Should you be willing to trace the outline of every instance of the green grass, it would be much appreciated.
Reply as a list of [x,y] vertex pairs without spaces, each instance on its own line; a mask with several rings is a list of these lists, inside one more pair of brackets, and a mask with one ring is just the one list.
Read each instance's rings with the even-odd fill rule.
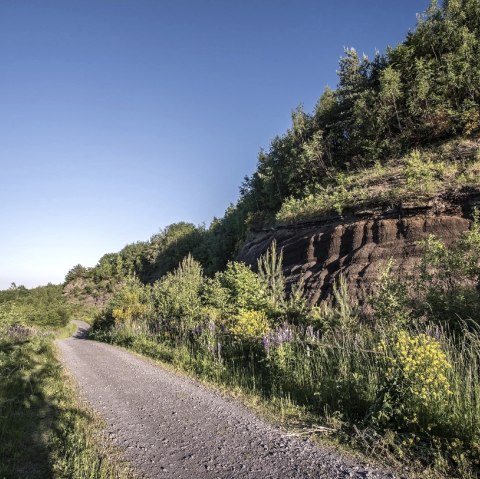
[[469,139],[460,139],[427,149],[412,151],[409,155],[349,173],[336,173],[329,176],[313,191],[307,193],[301,198],[290,198],[285,200],[276,216],[277,224],[286,224],[316,219],[326,215],[336,214],[340,215],[355,210],[396,205],[406,202],[415,206],[425,204],[433,197],[450,190],[457,190],[464,187],[480,187],[480,148]]
[[128,477],[127,469],[121,460],[116,466],[114,451],[109,449],[101,434],[101,423],[92,412],[79,402],[73,387],[56,356],[53,333],[24,327],[4,327],[1,333],[0,348],[0,478],[98,478],[103,479]]

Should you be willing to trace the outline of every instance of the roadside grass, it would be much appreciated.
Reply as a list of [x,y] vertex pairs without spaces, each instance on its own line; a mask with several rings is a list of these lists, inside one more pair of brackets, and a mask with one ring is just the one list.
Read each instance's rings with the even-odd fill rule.
[[[409,477],[437,478],[444,477],[437,469],[430,477],[415,459],[401,461],[381,435],[377,434],[373,437],[367,429],[353,427],[344,416],[321,404],[315,393],[308,397],[312,389],[302,390],[298,389],[300,382],[305,386],[308,380],[319,392],[324,386],[315,373],[316,368],[330,368],[319,357],[307,359],[305,355],[293,356],[288,360],[297,362],[297,367],[291,369],[289,377],[299,375],[293,383],[270,370],[270,366],[263,361],[252,351],[251,345],[243,345],[230,338],[235,353],[220,358],[193,342],[178,340],[174,344],[160,340],[159,337],[136,325],[132,327],[121,326],[105,331],[100,330],[91,332],[90,338],[125,348],[142,356],[152,359],[173,372],[186,375],[221,393],[234,398],[272,423],[282,428],[289,434],[308,438],[325,446],[339,448],[344,453],[378,465],[387,464],[399,470],[410,467]],[[351,361],[346,351],[337,350],[337,360]],[[224,349],[228,347],[229,338],[223,334],[221,339]],[[331,364],[331,375],[337,369]],[[396,443],[389,437],[388,442]]]
[[466,187],[480,187],[480,147],[477,140],[464,139],[450,141],[433,147],[414,150],[404,157],[391,159],[383,163],[377,162],[375,165],[348,173],[338,172],[327,177],[314,191],[306,192],[302,198],[287,198],[276,216],[277,225],[306,221],[332,214],[342,215],[353,209],[385,207],[406,203],[416,206],[424,205],[435,196],[450,191],[459,190]]
[[54,330],[4,322],[0,326],[0,479],[26,478],[33,479],[56,478],[89,479],[125,479],[133,476],[119,454],[109,446],[102,434],[102,422],[85,405],[81,404],[71,381],[65,374],[57,356],[54,340],[59,337],[69,337],[76,328],[72,323]]
[[[409,468],[408,477],[438,478],[443,477],[475,478],[478,471],[478,440],[480,429],[480,413],[479,346],[478,337],[474,335],[460,348],[446,335],[438,331],[438,340],[447,355],[445,360],[453,366],[448,369],[450,392],[433,383],[429,392],[436,395],[435,407],[426,399],[414,398],[414,403],[408,404],[408,396],[398,404],[394,402],[384,410],[375,406],[381,395],[388,363],[386,357],[396,357],[397,343],[390,341],[386,352],[378,351],[378,345],[385,337],[384,330],[374,334],[367,328],[343,332],[335,336],[305,339],[300,331],[293,331],[291,341],[271,350],[266,356],[261,347],[218,332],[195,342],[187,338],[166,341],[140,325],[115,327],[105,331],[93,331],[92,338],[122,346],[171,366],[240,399],[244,403],[285,428],[291,433],[309,437],[325,443],[339,445],[347,451],[378,462],[385,462],[397,469]],[[441,367],[434,363],[425,369],[434,383],[442,373]],[[420,347],[413,355],[422,361],[423,353]]]

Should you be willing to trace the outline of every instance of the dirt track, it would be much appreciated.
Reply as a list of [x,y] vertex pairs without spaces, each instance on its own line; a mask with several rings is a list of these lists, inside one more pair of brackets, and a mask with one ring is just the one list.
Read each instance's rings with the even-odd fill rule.
[[290,436],[261,420],[239,403],[140,358],[124,350],[101,343],[83,339],[82,330],[88,329],[88,324],[76,321],[80,329],[77,337],[57,342],[65,364],[78,383],[82,395],[107,421],[107,432],[115,443],[123,449],[141,477],[150,478],[195,479],[210,478],[279,478],[394,478],[395,476],[345,458],[330,448],[321,448],[304,439]]

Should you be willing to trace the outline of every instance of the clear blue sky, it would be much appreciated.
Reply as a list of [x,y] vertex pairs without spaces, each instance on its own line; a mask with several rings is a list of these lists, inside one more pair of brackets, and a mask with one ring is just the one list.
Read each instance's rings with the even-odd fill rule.
[[310,112],[325,86],[336,87],[336,68],[344,47],[352,47],[371,56],[375,50],[398,43],[416,23],[416,13],[425,10],[428,0],[346,0],[339,2],[307,0],[4,0],[0,1],[0,222],[0,288],[8,287],[11,282],[33,286],[48,282],[62,282],[67,271],[77,262],[92,267],[105,252],[119,251],[126,243],[147,239],[165,225],[181,220],[208,224],[213,216],[221,216],[229,203],[236,200],[241,179],[254,170],[258,151],[289,126],[292,109],[302,102]]

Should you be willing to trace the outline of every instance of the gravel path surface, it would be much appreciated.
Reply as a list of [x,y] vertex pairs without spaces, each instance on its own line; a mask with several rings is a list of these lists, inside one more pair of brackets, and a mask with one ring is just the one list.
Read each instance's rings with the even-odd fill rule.
[[275,479],[298,478],[396,478],[393,474],[345,458],[331,448],[323,448],[296,436],[290,436],[261,420],[244,406],[189,379],[177,375],[126,351],[106,344],[83,339],[88,324],[77,321],[80,330],[75,337],[58,342],[64,362],[80,386],[81,395],[107,420],[107,432],[116,445],[121,446],[141,477],[182,479],[223,478]]

